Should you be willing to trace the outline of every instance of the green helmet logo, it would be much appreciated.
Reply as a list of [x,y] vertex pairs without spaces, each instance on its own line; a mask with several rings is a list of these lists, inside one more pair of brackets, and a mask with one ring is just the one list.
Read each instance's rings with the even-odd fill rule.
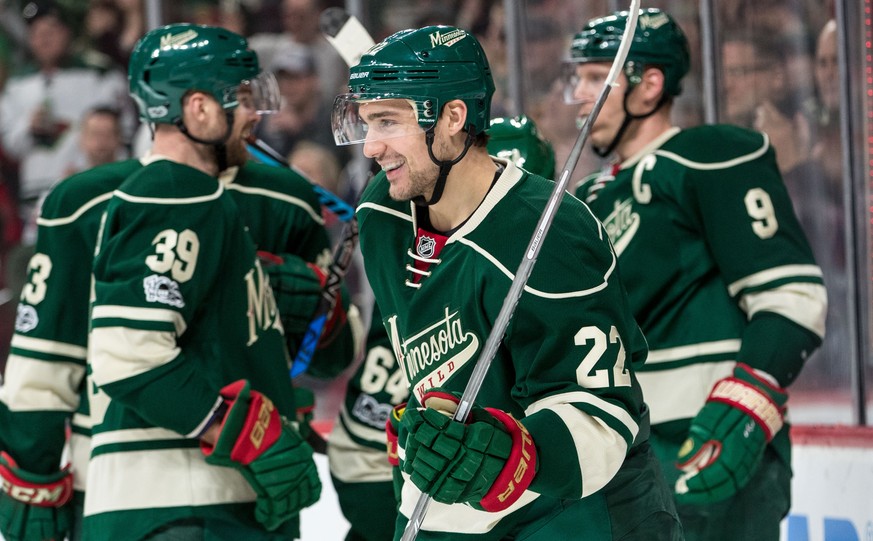
[[488,132],[489,137],[487,147],[489,154],[499,157],[508,159],[518,166],[530,172],[552,180],[555,172],[555,155],[552,145],[542,137],[534,122],[526,116],[512,118],[500,117],[491,120]]
[[[690,57],[688,41],[682,30],[668,14],[656,8],[648,8],[641,11],[624,69],[631,86],[639,83],[644,67],[652,65],[660,67],[665,75],[665,90],[668,95],[675,96],[681,94],[681,80],[690,68]],[[577,63],[612,61],[616,56],[629,15],[626,10],[609,16],[590,20],[582,31],[575,35],[571,43],[569,63]]]
[[426,131],[434,125],[443,105],[454,99],[464,100],[468,110],[467,127],[472,134],[487,130],[492,95],[495,88],[489,64],[480,44],[474,36],[463,30],[448,26],[430,26],[415,30],[405,30],[395,33],[365,53],[358,64],[350,69],[349,87],[350,93],[339,98],[361,102],[380,99],[406,99],[414,103],[416,117],[421,128]]
[[248,48],[246,38],[222,28],[183,23],[164,26],[150,31],[139,40],[131,54],[128,73],[130,93],[137,102],[142,120],[157,123],[175,123],[181,116],[181,102],[184,95],[192,89],[210,93],[226,110],[237,106],[236,90],[243,81],[254,80],[260,71],[256,53]]

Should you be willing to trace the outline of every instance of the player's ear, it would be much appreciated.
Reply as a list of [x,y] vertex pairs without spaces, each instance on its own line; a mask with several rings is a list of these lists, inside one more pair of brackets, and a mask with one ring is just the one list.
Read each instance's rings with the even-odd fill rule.
[[182,99],[183,118],[187,119],[202,120],[208,112],[210,105],[209,100],[209,96],[203,92],[198,91],[194,91],[186,94]]
[[466,127],[467,116],[469,113],[466,104],[463,100],[456,99],[447,102],[443,109],[442,117],[441,121],[450,136],[454,136]]
[[641,93],[646,101],[653,105],[659,102],[662,95],[665,91],[666,78],[664,73],[661,69],[654,67],[647,67],[643,72],[641,81],[639,85]]

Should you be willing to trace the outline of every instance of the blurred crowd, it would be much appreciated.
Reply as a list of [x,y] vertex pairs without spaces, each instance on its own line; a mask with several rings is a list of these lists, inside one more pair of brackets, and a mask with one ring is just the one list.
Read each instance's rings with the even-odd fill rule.
[[[150,130],[139,123],[127,91],[126,64],[131,48],[146,29],[146,0],[0,0],[0,256],[3,310],[11,310],[26,271],[40,197],[56,181],[76,171],[141,153],[149,146]],[[692,70],[674,110],[680,127],[704,122],[703,63],[715,63],[719,120],[765,131],[775,146],[781,171],[823,270],[831,301],[827,341],[818,356],[834,359],[847,354],[840,324],[846,313],[845,193],[841,168],[837,39],[833,0],[721,0],[714,4],[718,46],[715,58],[692,57]],[[315,180],[344,197],[353,198],[354,189],[347,180],[353,149],[334,146],[329,121],[332,104],[347,78],[347,66],[319,31],[318,16],[325,7],[344,6],[344,2],[321,0],[195,0],[161,3],[161,17],[166,23],[183,21],[219,25],[248,36],[265,69],[276,74],[283,100],[282,111],[259,124],[257,135]],[[377,41],[400,29],[444,22],[477,33],[490,59],[497,87],[492,112],[496,116],[524,113],[534,119],[545,137],[553,143],[559,167],[566,161],[578,129],[571,107],[561,108],[561,62],[569,39],[589,17],[625,7],[615,1],[529,0],[522,2],[522,63],[517,65],[507,56],[504,0],[373,0],[363,2],[362,20]],[[702,51],[698,2],[693,0],[648,2],[673,14],[686,31],[694,51]],[[523,72],[525,111],[517,111],[507,89],[513,69]],[[575,172],[576,177],[601,165],[593,153],[585,153]],[[0,348],[7,348],[11,319],[4,318],[0,332]]]

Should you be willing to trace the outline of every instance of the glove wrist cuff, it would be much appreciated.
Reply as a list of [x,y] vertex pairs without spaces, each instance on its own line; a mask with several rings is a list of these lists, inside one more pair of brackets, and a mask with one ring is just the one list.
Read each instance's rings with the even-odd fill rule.
[[55,474],[49,475],[38,475],[20,469],[10,455],[3,451],[0,455],[0,485],[5,493],[14,500],[29,505],[48,508],[55,507],[61,507],[70,501],[73,493],[73,478],[68,466]]
[[487,412],[500,422],[510,435],[513,443],[511,453],[502,469],[488,491],[482,498],[479,503],[483,510],[493,512],[505,510],[519,499],[532,482],[536,472],[537,457],[536,450],[532,437],[523,424],[504,411],[492,408],[484,408]]
[[752,418],[762,429],[768,443],[783,426],[784,422],[782,410],[769,395],[751,383],[735,377],[727,377],[716,383],[709,396],[708,401],[725,403],[744,412]]
[[402,416],[407,404],[408,403],[404,402],[396,406],[390,411],[386,424],[387,454],[388,462],[393,466],[399,466],[399,455],[398,442],[399,438],[398,427],[401,421]]

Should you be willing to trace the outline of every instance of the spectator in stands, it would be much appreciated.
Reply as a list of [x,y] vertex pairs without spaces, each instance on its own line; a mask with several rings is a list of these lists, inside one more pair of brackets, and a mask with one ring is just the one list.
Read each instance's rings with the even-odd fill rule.
[[328,108],[332,106],[334,97],[343,91],[348,72],[345,63],[339,55],[321,33],[319,23],[319,15],[326,6],[324,0],[282,0],[281,15],[283,30],[281,34],[264,33],[252,36],[249,40],[250,46],[257,51],[263,65],[270,66],[277,60],[282,50],[289,42],[304,46],[313,56],[319,81],[318,94]]
[[128,154],[123,144],[119,111],[108,107],[98,106],[88,111],[81,120],[79,140],[79,151],[68,164],[64,176],[69,176],[80,171],[127,158]]
[[288,42],[276,53],[268,66],[276,77],[282,99],[281,109],[277,114],[267,116],[257,128],[258,135],[274,149],[286,156],[294,150],[297,144],[303,141],[311,141],[330,149],[343,166],[349,160],[347,149],[335,146],[330,128],[330,109],[319,93],[320,80],[316,65],[316,59],[309,48],[293,42]]
[[64,168],[77,149],[78,137],[78,121],[87,110],[99,104],[104,104],[121,108],[127,98],[127,81],[120,71],[108,71],[85,63],[82,59],[71,54],[73,36],[70,22],[60,6],[49,0],[28,3],[24,13],[28,26],[28,46],[34,63],[32,71],[25,71],[9,78],[0,98],[0,136],[4,148],[10,157],[20,162],[18,196],[22,216],[29,216],[39,195],[64,175]]

